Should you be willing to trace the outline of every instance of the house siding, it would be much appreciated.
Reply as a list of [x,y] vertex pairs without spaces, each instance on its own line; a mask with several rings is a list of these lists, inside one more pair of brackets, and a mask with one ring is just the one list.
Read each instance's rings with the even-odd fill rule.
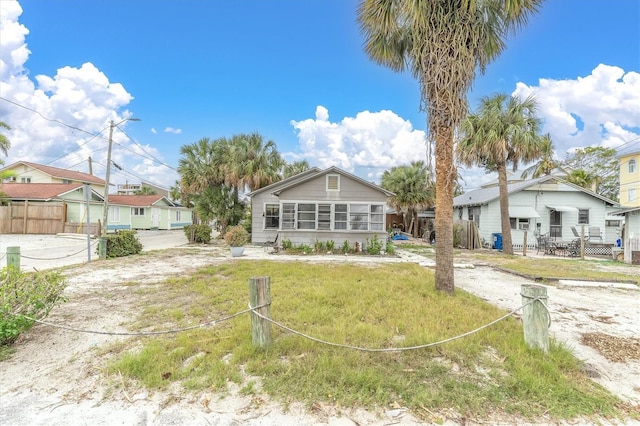
[[[274,185],[271,191],[267,190],[254,194],[251,199],[252,211],[252,244],[260,244],[274,240],[277,234],[280,241],[288,240],[295,245],[304,244],[312,245],[316,241],[333,241],[337,246],[341,246],[346,239],[352,246],[357,242],[362,246],[375,235],[386,242],[386,216],[383,212],[386,208],[387,194],[374,186],[370,186],[341,173],[329,171],[296,184],[282,188],[277,196],[272,193],[278,191],[278,184]],[[280,213],[280,228],[282,228],[282,207],[283,203],[346,204],[375,204],[382,205],[382,229],[361,231],[349,230],[339,230],[265,229],[265,204],[277,204],[281,206]],[[339,191],[327,190],[327,175],[339,175]],[[334,212],[332,206],[332,225],[334,217]]]

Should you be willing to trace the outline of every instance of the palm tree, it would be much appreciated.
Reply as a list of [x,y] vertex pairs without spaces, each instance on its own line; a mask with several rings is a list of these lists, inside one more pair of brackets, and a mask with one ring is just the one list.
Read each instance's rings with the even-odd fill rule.
[[590,190],[595,192],[596,186],[598,180],[597,176],[583,169],[578,169],[572,171],[567,177],[567,181],[586,189]]
[[134,195],[157,195],[157,191],[151,187],[146,185],[141,185],[141,189],[134,191]]
[[[423,161],[414,161],[408,166],[398,166],[384,172],[381,181],[381,186],[395,194],[390,200],[390,204],[395,208],[397,213],[402,213],[406,211],[407,215],[411,217],[414,225],[413,232],[413,237],[419,237],[418,226],[418,215],[419,209],[429,207],[433,205],[434,197],[434,188],[432,183],[428,177],[428,168]],[[406,226],[405,222],[405,229],[410,229]]]
[[505,47],[505,39],[510,32],[525,24],[529,15],[536,11],[542,0],[487,0],[483,1],[457,0],[423,1],[407,0],[361,0],[358,10],[358,19],[365,37],[364,50],[376,62],[399,72],[410,70],[420,83],[422,107],[426,110],[428,130],[435,143],[436,175],[437,188],[436,195],[436,289],[454,293],[453,252],[453,193],[457,175],[454,163],[454,132],[466,115],[468,107],[466,97],[478,70],[482,73],[490,62],[498,56]]
[[244,134],[233,136],[230,146],[229,157],[231,161],[229,164],[229,178],[233,185],[240,190],[244,190],[248,187],[252,191],[280,180],[279,172],[285,163],[277,150],[276,143],[270,140],[265,142],[262,136],[258,133],[254,133],[249,135]]
[[541,157],[541,148],[539,132],[540,120],[535,116],[536,108],[535,98],[529,97],[524,100],[504,94],[497,94],[492,96],[482,98],[479,113],[469,115],[462,125],[462,137],[456,149],[456,155],[459,162],[468,166],[480,165],[485,167],[488,171],[497,171],[500,199],[501,224],[503,245],[503,252],[507,254],[513,254],[508,202],[507,173],[507,165],[511,163],[515,172],[520,162],[530,162]]
[[548,176],[555,170],[559,170],[567,173],[564,169],[561,161],[555,159],[555,148],[549,133],[547,133],[541,137],[540,147],[541,151],[541,157],[538,161],[523,171],[521,175],[522,179],[527,179],[530,174],[533,179],[543,176]]
[[[8,155],[8,150],[10,149],[11,145],[10,141],[9,140],[4,134],[0,133],[0,150],[5,156]],[[5,123],[6,122],[0,121],[0,128],[6,129],[7,130],[11,130],[10,126]],[[0,165],[4,165],[4,160],[0,159]]]
[[284,165],[283,172],[283,178],[287,178],[301,173],[310,169],[310,166],[307,160],[303,160],[299,161],[296,161],[292,163],[288,163]]

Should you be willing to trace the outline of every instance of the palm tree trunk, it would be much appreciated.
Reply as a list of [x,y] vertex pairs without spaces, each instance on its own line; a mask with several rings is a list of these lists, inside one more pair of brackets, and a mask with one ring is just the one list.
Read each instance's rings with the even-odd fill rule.
[[436,240],[436,254],[435,285],[437,290],[444,291],[450,294],[454,294],[453,243],[453,196],[456,173],[453,158],[453,127],[441,127],[436,129],[435,136],[436,145],[435,150],[436,174],[436,201],[435,206],[436,218],[435,222]]
[[502,238],[503,248],[502,246],[503,253],[511,255],[513,254],[513,248],[509,212],[509,206],[507,182],[507,177],[506,164],[502,163],[497,166],[498,173],[499,195],[500,212],[501,222]]

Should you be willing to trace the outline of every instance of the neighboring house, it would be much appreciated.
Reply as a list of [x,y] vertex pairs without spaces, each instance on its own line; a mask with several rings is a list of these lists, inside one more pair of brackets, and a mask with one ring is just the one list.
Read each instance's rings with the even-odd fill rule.
[[278,237],[278,243],[288,239],[293,245],[304,244],[312,245],[317,241],[334,241],[337,248],[347,241],[353,246],[357,242],[362,246],[375,236],[384,241],[387,237],[386,211],[388,199],[393,193],[360,178],[335,167],[331,167],[324,170],[313,168],[294,176],[250,193],[252,217],[252,244],[263,244]]
[[620,189],[619,198],[621,206],[630,207],[640,207],[640,140],[619,150],[617,156],[620,166]]
[[622,234],[622,246],[624,250],[624,259],[625,263],[631,263],[640,265],[640,207],[629,207],[613,213],[616,216],[624,216],[625,220],[624,230]]
[[92,190],[104,195],[105,181],[102,179],[87,173],[76,171],[72,171],[55,167],[36,164],[24,161],[19,161],[10,165],[0,169],[0,173],[10,171],[12,175],[4,180],[4,182],[15,183],[29,183],[36,184],[47,183],[70,184],[82,184],[86,183],[92,186]]
[[[512,183],[508,185],[511,230],[514,249],[522,249],[526,230],[528,247],[536,247],[537,242],[535,235],[546,234],[559,240],[571,240],[574,236],[572,227],[589,237],[589,228],[596,227],[600,229],[603,244],[615,245],[619,229],[613,225],[621,225],[614,217],[607,218],[612,208],[619,206],[616,202],[566,181],[556,176],[544,176],[539,178]],[[465,193],[454,198],[454,219],[473,220],[480,230],[481,238],[488,242],[493,242],[494,234],[501,234],[501,225],[499,199],[499,189],[496,185]]]
[[[84,189],[86,185],[75,183],[3,183],[1,189],[4,193],[9,205],[5,207],[0,207],[3,212],[9,212],[7,215],[3,214],[0,226],[2,233],[44,233],[42,234],[65,232],[85,232],[86,228],[82,228],[87,221],[87,214],[91,223],[95,224],[91,233],[97,233],[97,221],[101,217],[103,209],[103,196],[91,188],[88,195],[89,203],[89,209],[87,209],[87,195]],[[46,211],[42,209],[43,206],[50,207]]]
[[162,195],[168,197],[169,195],[169,190],[151,183],[143,181],[142,183],[134,183],[118,184],[116,195],[135,195],[136,192],[142,190],[142,186],[149,187],[154,191],[155,191],[156,195]]
[[192,224],[192,217],[191,210],[171,201],[166,197],[162,195],[109,195],[109,213],[107,223],[107,231],[113,231],[123,229],[159,229],[163,230],[180,229]]

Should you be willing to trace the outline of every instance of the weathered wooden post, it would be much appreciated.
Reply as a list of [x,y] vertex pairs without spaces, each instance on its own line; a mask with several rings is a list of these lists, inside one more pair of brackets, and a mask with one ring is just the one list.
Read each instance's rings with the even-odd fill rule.
[[7,259],[7,267],[13,267],[17,269],[18,270],[20,270],[21,265],[20,264],[20,248],[19,246],[16,246],[12,247],[7,247],[7,253],[6,251]]
[[549,347],[548,329],[549,321],[549,313],[546,306],[547,302],[547,291],[546,287],[537,285],[525,285],[521,286],[522,305],[525,305],[523,309],[523,317],[524,339],[528,347],[536,349],[540,349],[547,354]]
[[523,256],[526,256],[527,252],[527,235],[528,233],[525,229],[523,237]]
[[[271,302],[270,289],[270,277],[266,276],[262,277],[254,277],[249,279],[250,307],[260,307],[254,310],[266,318],[270,318],[270,306]],[[271,342],[271,322],[260,317],[255,312],[251,312],[252,341],[253,345],[262,348],[266,348]]]

